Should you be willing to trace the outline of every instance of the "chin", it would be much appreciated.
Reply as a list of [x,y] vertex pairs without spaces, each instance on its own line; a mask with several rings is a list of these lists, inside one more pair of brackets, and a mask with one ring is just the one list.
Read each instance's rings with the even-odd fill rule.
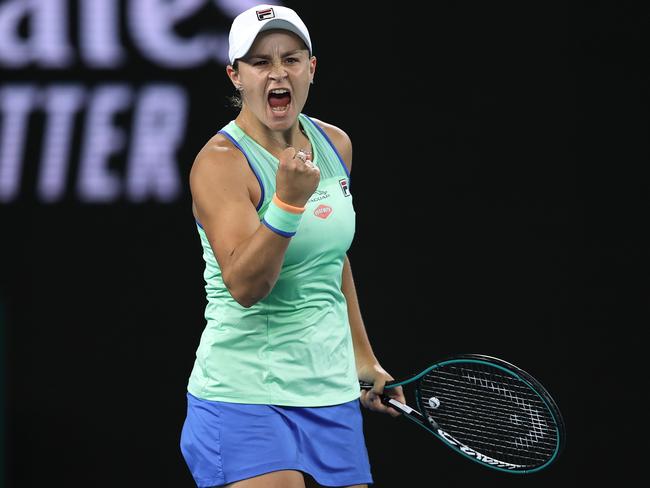
[[285,130],[291,128],[295,123],[299,114],[290,109],[282,114],[278,114],[268,110],[266,118],[267,124],[272,130]]

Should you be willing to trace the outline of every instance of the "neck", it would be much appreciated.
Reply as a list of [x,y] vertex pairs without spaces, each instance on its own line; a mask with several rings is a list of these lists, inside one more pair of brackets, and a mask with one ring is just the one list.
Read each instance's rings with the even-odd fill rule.
[[282,130],[272,130],[243,108],[235,121],[240,128],[271,153],[275,153],[280,152],[290,146],[297,147],[304,147],[307,138],[297,118],[289,128]]

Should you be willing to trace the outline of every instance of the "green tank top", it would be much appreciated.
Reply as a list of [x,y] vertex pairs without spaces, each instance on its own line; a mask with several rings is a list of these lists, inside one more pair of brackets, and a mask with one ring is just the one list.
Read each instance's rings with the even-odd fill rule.
[[[205,265],[204,277],[207,300],[205,312],[206,326],[201,336],[187,390],[199,398],[240,403],[273,404],[295,406],[319,406],[340,404],[358,398],[360,393],[345,297],[340,289],[344,257],[352,242],[355,228],[355,218],[348,171],[335,148],[323,130],[306,115],[300,114],[299,121],[312,145],[313,161],[321,170],[319,186],[308,202],[300,224],[286,251],[284,262],[276,284],[268,296],[249,308],[244,308],[234,300],[223,283],[221,272],[203,228],[197,221]],[[262,194],[257,211],[262,219],[275,190],[275,178],[278,160],[231,121],[220,132],[229,138],[244,154],[261,187]]]

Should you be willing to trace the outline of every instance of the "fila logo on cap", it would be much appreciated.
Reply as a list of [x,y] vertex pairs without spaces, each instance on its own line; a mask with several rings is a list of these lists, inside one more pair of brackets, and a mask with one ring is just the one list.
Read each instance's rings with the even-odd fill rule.
[[256,11],[258,21],[259,20],[260,21],[268,19],[275,18],[275,15],[272,7],[267,9],[261,10]]

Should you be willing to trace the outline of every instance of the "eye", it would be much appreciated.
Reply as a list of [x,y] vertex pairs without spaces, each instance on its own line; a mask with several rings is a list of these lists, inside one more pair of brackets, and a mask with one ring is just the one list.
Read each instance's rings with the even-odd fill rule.
[[262,66],[268,63],[268,61],[266,60],[258,60],[253,62],[253,66]]
[[294,64],[300,61],[299,60],[299,59],[295,57],[288,57],[290,58],[286,58],[285,61],[286,62],[289,64]]

